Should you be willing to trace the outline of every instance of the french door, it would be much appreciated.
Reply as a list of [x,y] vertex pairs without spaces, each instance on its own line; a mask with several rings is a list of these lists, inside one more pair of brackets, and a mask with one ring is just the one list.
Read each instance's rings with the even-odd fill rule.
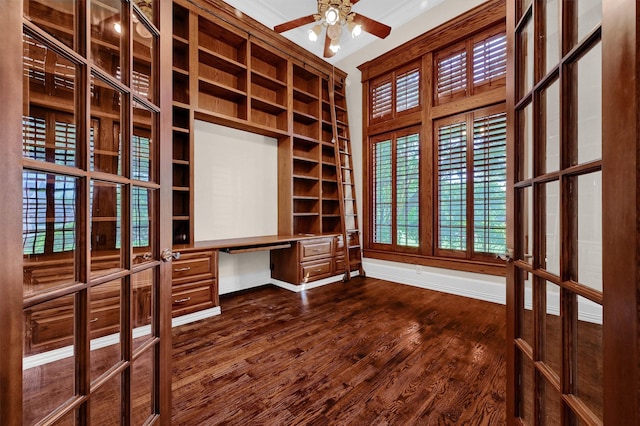
[[[637,206],[636,129],[629,135],[626,127],[637,128],[637,101],[635,92],[637,73],[636,15],[638,6],[633,1],[591,0],[510,0],[507,9],[507,25],[510,43],[510,73],[508,96],[510,142],[509,149],[509,241],[511,260],[507,265],[508,345],[508,420],[510,424],[561,425],[638,424],[638,325]],[[627,72],[629,90],[616,83]],[[628,118],[627,124],[617,123],[617,115]],[[617,161],[630,156],[632,164]]]
[[10,0],[3,10],[1,42],[5,64],[0,70],[0,80],[12,82],[19,90],[4,85],[9,96],[2,99],[7,132],[2,146],[9,155],[0,176],[6,189],[2,218],[7,257],[0,262],[6,274],[2,284],[2,350],[6,359],[0,366],[3,379],[0,424],[170,424],[170,308],[167,304],[170,287],[170,215],[170,178],[160,171],[170,169],[167,143],[171,118],[164,117],[170,97],[170,52],[159,30],[171,34],[171,4],[154,0]]

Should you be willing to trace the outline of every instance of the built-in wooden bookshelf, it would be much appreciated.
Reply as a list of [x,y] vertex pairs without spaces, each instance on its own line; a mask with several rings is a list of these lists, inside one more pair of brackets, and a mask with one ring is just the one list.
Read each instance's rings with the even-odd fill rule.
[[173,72],[174,80],[174,159],[173,216],[174,222],[174,245],[193,243],[193,147],[193,119],[198,119],[278,138],[279,202],[279,233],[284,235],[309,234],[340,234],[342,227],[338,173],[336,163],[332,116],[329,95],[331,76],[336,75],[343,82],[346,74],[245,16],[240,20],[231,7],[217,0],[196,1],[174,0]]

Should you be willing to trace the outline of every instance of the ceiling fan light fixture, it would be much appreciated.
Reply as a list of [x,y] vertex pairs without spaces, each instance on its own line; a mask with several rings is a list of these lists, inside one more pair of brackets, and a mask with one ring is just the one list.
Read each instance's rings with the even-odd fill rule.
[[333,6],[330,6],[325,12],[324,16],[326,23],[330,26],[332,26],[337,23],[340,19],[340,13],[338,9]]
[[322,29],[321,25],[317,24],[316,23],[308,32],[308,36],[309,40],[313,42],[317,41]]
[[358,36],[362,33],[362,26],[352,21],[351,20],[348,24],[348,28],[352,38],[354,38]]
[[342,31],[342,26],[338,24],[330,25],[327,29],[327,36],[332,40],[337,40],[340,38]]
[[340,49],[340,45],[338,40],[336,39],[335,39],[331,41],[329,48],[334,54],[338,52]]

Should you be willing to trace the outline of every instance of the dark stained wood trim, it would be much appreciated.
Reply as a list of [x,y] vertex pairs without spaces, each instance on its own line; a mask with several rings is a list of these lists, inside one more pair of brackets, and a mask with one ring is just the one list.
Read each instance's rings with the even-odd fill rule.
[[433,29],[372,60],[357,67],[362,73],[363,82],[395,69],[412,60],[425,54],[444,47],[466,37],[470,34],[492,26],[504,21],[506,0],[490,0],[440,26]]
[[[171,249],[173,237],[172,214],[172,160],[173,156],[172,139],[172,87],[173,41],[171,36],[173,32],[172,2],[157,2],[159,17],[160,40],[159,59],[159,68],[156,75],[159,81],[160,92],[159,103],[161,110],[159,115],[160,151],[159,168],[160,172],[160,182],[159,219],[154,233],[159,236],[158,250]],[[167,426],[171,424],[172,340],[171,328],[172,308],[172,273],[171,262],[160,262],[158,288],[153,305],[158,308],[158,321],[159,329],[156,335],[161,339],[156,347],[154,361],[160,367],[154,374],[157,385],[158,394],[154,395],[156,412],[160,415],[159,424]]]
[[[506,239],[507,249],[513,251],[515,247],[517,230],[515,213],[516,191],[513,186],[516,181],[516,146],[515,142],[517,123],[517,116],[515,112],[516,91],[515,80],[516,63],[515,58],[515,47],[516,39],[514,30],[517,22],[517,1],[508,1],[506,13],[507,56],[506,97],[507,129],[507,217],[507,235]],[[512,260],[506,263],[506,379],[506,421],[509,426],[521,423],[516,419],[517,411],[516,401],[517,389],[516,375],[518,368],[516,364],[516,349],[515,342],[517,335],[517,306],[516,275],[517,271]]]
[[0,345],[3,349],[0,358],[0,424],[17,425],[22,424],[22,271],[22,251],[18,249],[22,244],[22,213],[15,203],[22,199],[22,170],[20,161],[22,157],[22,22],[23,2],[19,0],[9,0],[3,4],[4,11],[0,14],[0,27],[4,30],[0,47],[0,124],[3,136],[2,151],[0,158],[0,180],[2,184],[2,197],[5,201],[0,204],[0,233],[2,240],[0,248]]
[[22,199],[22,175],[21,168],[22,146],[22,30],[23,0],[7,0],[3,5],[3,11],[0,15],[0,26],[3,30],[0,39],[0,54],[3,59],[0,63],[0,128],[3,134],[2,153],[0,157],[0,180],[2,184],[2,197],[5,201],[0,204],[0,233],[2,240],[0,247],[0,345],[2,349],[0,363],[0,425],[22,425],[22,357],[23,335],[22,304],[22,252],[18,248],[22,247],[22,211],[15,208],[15,203]]
[[603,331],[604,359],[604,425],[640,424],[640,355],[639,300],[638,289],[640,281],[640,195],[639,108],[640,96],[639,37],[640,6],[636,0],[604,0],[603,5],[602,40],[603,66],[603,149],[602,157],[603,235],[604,326]]

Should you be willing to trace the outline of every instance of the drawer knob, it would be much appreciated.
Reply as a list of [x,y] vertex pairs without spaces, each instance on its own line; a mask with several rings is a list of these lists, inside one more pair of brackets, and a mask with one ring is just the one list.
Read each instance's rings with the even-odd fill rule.
[[92,319],[88,322],[90,323],[94,323],[98,321],[98,317]]
[[191,300],[191,297],[186,297],[186,298],[174,300],[173,304],[182,304],[187,302]]
[[185,272],[190,270],[192,268],[190,267],[185,267],[181,268],[178,268],[174,269],[174,272]]

